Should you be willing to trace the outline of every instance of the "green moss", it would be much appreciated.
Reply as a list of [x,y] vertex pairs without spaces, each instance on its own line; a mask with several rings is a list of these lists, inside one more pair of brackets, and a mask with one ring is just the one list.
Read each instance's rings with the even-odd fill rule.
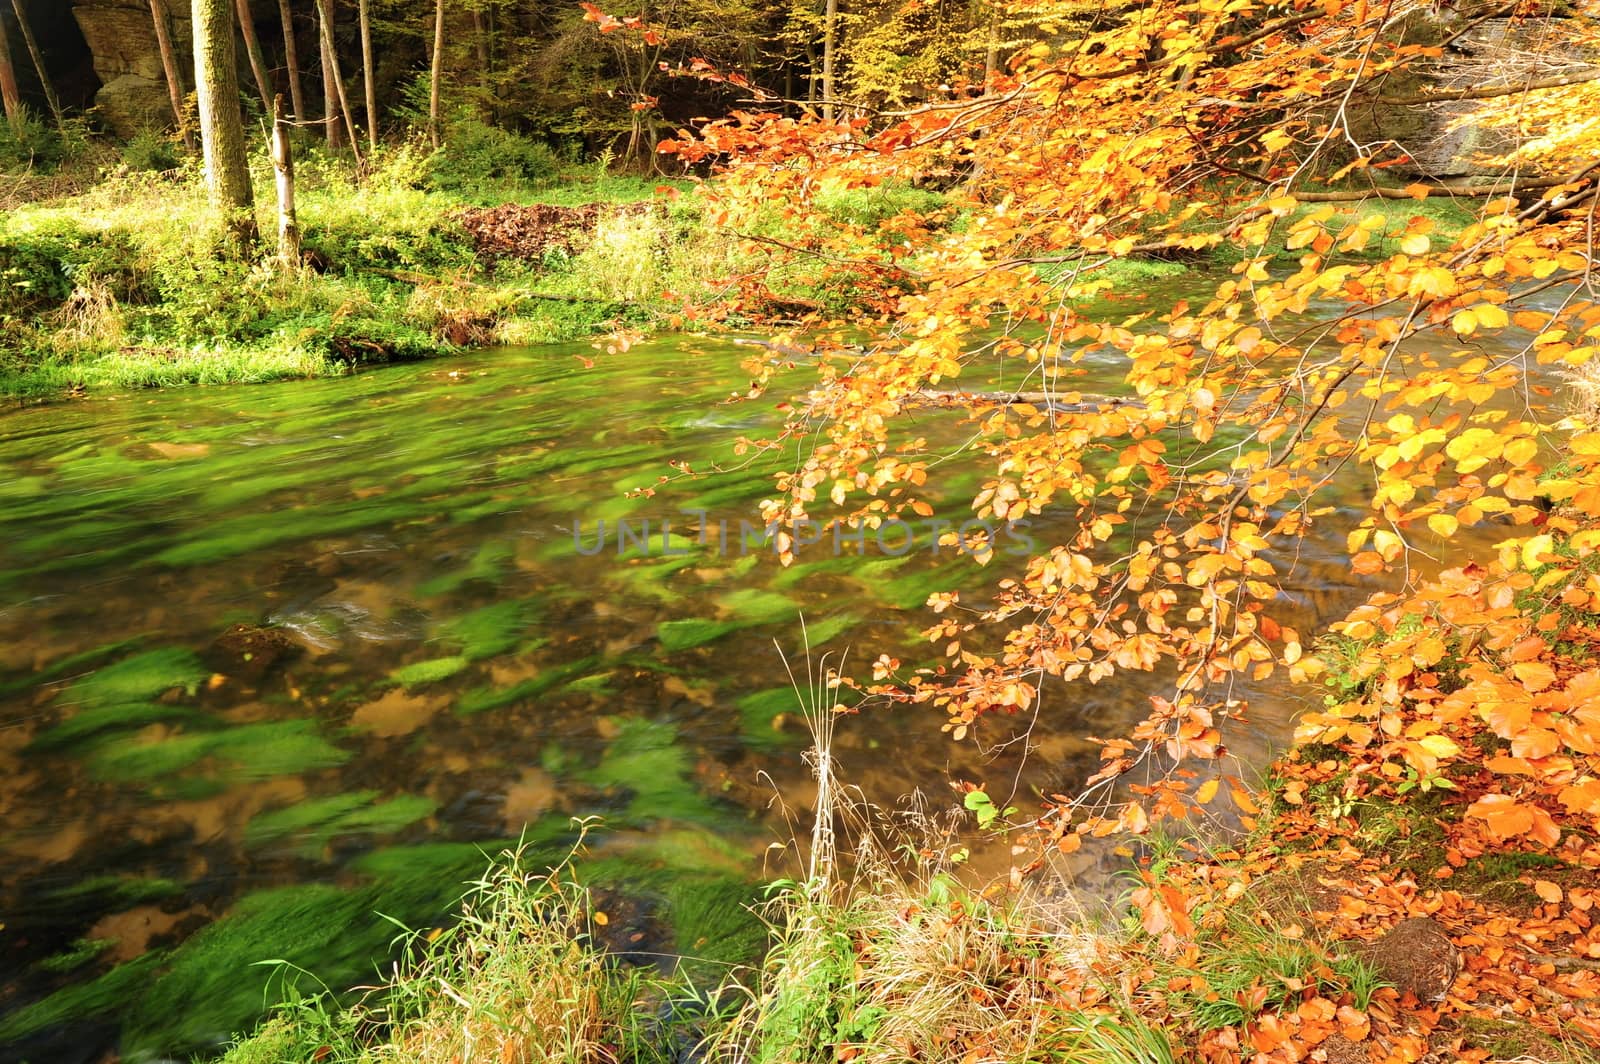
[[390,681],[401,685],[409,689],[436,683],[455,675],[469,666],[470,660],[465,656],[452,656],[413,663],[392,671],[389,676]]

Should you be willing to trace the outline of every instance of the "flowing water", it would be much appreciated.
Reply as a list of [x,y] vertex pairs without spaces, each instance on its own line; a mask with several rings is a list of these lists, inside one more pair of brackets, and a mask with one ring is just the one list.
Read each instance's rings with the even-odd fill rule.
[[[206,1049],[256,1021],[275,970],[255,962],[284,958],[337,987],[369,980],[396,927],[439,920],[491,855],[519,838],[541,859],[571,845],[573,816],[604,816],[584,867],[610,906],[617,948],[692,954],[710,965],[747,958],[760,936],[743,909],[755,881],[796,871],[763,855],[797,829],[773,797],[804,807],[806,736],[790,678],[845,650],[860,668],[881,652],[927,662],[922,604],[932,589],[985,587],[1017,561],[1006,552],[984,570],[919,529],[909,552],[895,539],[836,557],[825,540],[789,569],[741,529],[785,457],[735,458],[732,441],[772,429],[777,398],[728,406],[749,349],[677,336],[597,359],[589,347],[500,350],[332,380],[276,386],[180,390],[6,412],[0,426],[0,1058],[42,1061],[171,1055]],[[1093,758],[1086,736],[1113,734],[1147,709],[1148,676],[1046,692],[1028,744],[991,729],[983,746],[950,743],[934,717],[903,711],[846,718],[836,747],[845,775],[885,802],[917,787],[950,804],[949,777],[988,781],[996,797],[1070,788]],[[1305,632],[1362,593],[1342,561],[1342,525],[1334,519],[1300,557],[1287,586]],[[1234,751],[1255,764],[1284,736],[1302,693],[1258,690],[1251,722],[1228,737]],[[933,441],[961,439],[956,412],[924,413]],[[972,490],[979,472],[955,464],[946,490]],[[1108,361],[1082,387],[1112,391],[1118,370]],[[710,514],[704,537],[687,509]],[[706,475],[679,478],[674,459]]]

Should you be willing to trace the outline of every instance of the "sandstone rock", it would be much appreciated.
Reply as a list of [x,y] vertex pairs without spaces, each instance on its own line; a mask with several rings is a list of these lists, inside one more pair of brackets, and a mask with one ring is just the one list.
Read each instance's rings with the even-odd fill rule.
[[[103,85],[94,99],[103,121],[118,135],[125,137],[152,126],[167,127],[173,122],[148,0],[79,0],[71,9],[91,53],[94,70]],[[187,3],[170,3],[174,44],[181,58],[191,53],[191,34]]]
[[95,106],[102,121],[119,137],[129,137],[142,130],[166,128],[172,125],[171,105],[165,84],[160,81],[153,81],[136,74],[128,73],[104,84],[95,96]]

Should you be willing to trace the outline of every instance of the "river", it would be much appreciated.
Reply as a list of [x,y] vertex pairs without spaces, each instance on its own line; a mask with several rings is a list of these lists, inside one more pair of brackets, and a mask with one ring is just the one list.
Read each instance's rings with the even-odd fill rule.
[[[744,908],[755,882],[796,872],[789,841],[809,795],[802,710],[790,681],[845,653],[861,672],[880,653],[929,662],[921,604],[932,589],[987,587],[1017,560],[1004,554],[986,570],[921,532],[836,555],[826,539],[785,569],[756,535],[740,538],[782,457],[736,458],[733,440],[773,429],[778,398],[728,405],[749,349],[682,335],[602,356],[587,346],[488,351],[335,379],[274,386],[176,389],[0,413],[0,1058],[41,1061],[167,1056],[212,1049],[259,1018],[273,958],[288,960],[336,988],[370,980],[396,929],[441,920],[490,856],[519,838],[541,860],[571,845],[573,816],[603,816],[584,866],[619,911],[615,940],[716,965],[747,959],[761,935]],[[937,807],[957,803],[947,779],[986,780],[993,795],[1033,809],[1036,793],[1069,789],[1094,761],[1087,735],[1111,735],[1146,711],[1149,677],[1046,691],[1037,715],[986,729],[982,742],[952,743],[927,714],[872,712],[844,719],[836,749],[845,777],[882,803],[920,787]],[[1304,632],[1362,595],[1343,558],[1343,524],[1330,519],[1301,555],[1285,589]],[[1261,765],[1308,694],[1264,689],[1228,744],[1247,765]],[[961,438],[952,412],[923,413],[934,441]],[[952,497],[976,484],[977,468],[956,466],[945,484]],[[1114,389],[1119,369],[1108,359],[1082,387]],[[1361,473],[1331,496],[1359,499]],[[678,478],[675,459],[704,475]]]

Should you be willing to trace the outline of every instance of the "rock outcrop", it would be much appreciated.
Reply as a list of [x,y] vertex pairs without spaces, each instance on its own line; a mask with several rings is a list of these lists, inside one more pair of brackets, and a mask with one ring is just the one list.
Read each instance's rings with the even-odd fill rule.
[[[125,138],[145,129],[171,127],[173,118],[148,0],[77,0],[71,9],[91,53],[94,69],[102,84],[94,99],[102,122],[116,134]],[[181,1],[170,4],[174,42],[182,57],[189,55],[191,38],[188,4]]]

